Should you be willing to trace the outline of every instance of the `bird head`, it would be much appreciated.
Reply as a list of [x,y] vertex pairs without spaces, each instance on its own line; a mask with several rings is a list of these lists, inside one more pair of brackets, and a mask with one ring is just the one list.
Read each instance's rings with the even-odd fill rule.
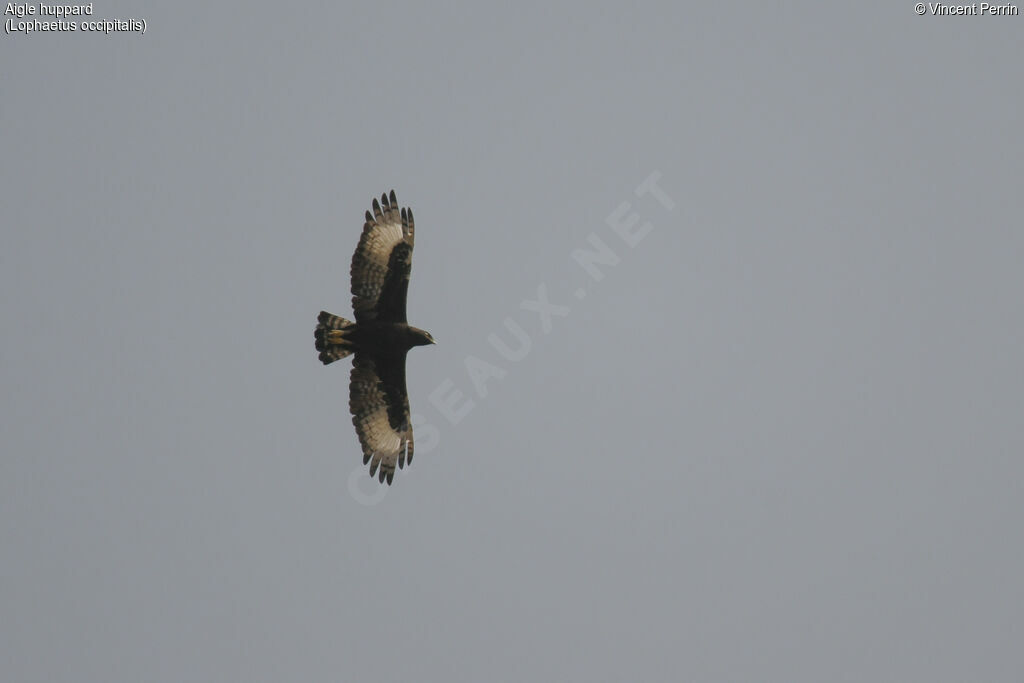
[[431,334],[424,330],[417,328],[411,328],[414,336],[413,341],[414,345],[418,346],[423,345],[431,345],[436,343]]

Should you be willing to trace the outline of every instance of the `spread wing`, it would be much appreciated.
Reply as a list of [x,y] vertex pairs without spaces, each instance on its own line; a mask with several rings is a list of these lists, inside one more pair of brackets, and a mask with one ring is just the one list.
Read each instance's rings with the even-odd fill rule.
[[351,373],[350,394],[350,411],[362,447],[364,464],[369,463],[371,478],[379,471],[379,481],[391,484],[396,466],[402,468],[406,462],[411,462],[414,450],[413,437],[405,379],[405,353],[386,356],[358,351],[355,356]]
[[374,198],[372,215],[368,210],[361,238],[353,256],[351,272],[352,303],[357,323],[368,321],[406,322],[406,302],[414,240],[414,222],[411,209],[399,209],[395,193],[392,189],[390,196],[382,195],[380,203]]

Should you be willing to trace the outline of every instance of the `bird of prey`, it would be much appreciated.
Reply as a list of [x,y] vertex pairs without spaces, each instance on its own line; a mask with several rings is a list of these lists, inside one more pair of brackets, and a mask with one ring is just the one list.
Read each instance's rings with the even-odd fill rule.
[[414,222],[412,209],[399,208],[394,190],[373,201],[373,212],[367,210],[361,238],[352,259],[351,286],[355,323],[325,311],[320,312],[315,330],[315,347],[323,364],[327,365],[354,353],[350,382],[349,407],[362,450],[364,465],[369,463],[371,478],[379,471],[379,482],[392,483],[396,467],[401,468],[413,458],[414,444],[405,374],[406,355],[411,347],[435,343],[430,333],[407,324],[406,303],[414,241]]

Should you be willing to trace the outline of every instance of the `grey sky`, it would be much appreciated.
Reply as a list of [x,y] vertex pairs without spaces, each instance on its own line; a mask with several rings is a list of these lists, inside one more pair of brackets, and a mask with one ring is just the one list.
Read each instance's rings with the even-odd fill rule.
[[[95,2],[96,17],[147,19],[146,35],[0,35],[0,196],[2,200],[0,395],[0,677],[7,681],[623,681],[1018,681],[1023,670],[1024,554],[1021,547],[1024,374],[1021,38],[1024,17],[920,17],[906,1],[773,8],[762,4],[521,3],[506,12],[450,3],[368,3],[363,7]],[[407,379],[421,449],[380,501],[364,475],[347,408],[348,361],[324,369],[316,360],[311,331],[319,309],[349,315],[348,265],[372,196],[391,189],[416,212],[418,237],[409,302],[410,322],[431,331],[440,344],[410,352]],[[596,282],[572,257],[595,234],[620,258]],[[429,397],[447,382],[476,405],[454,426]],[[651,230],[629,248],[608,224],[624,202]],[[530,352],[519,362],[502,359],[487,336],[513,343],[506,317],[530,336]],[[470,356],[502,369],[480,398],[464,366]],[[540,288],[568,313],[549,321],[522,307]],[[674,208],[634,190],[654,173]]]

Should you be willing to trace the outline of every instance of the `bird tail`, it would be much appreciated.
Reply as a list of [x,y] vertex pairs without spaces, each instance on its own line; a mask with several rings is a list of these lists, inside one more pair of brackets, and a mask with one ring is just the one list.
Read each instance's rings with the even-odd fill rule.
[[320,352],[319,359],[325,366],[346,357],[356,350],[348,335],[354,330],[356,323],[321,310],[318,319],[318,323],[315,329],[315,349]]

